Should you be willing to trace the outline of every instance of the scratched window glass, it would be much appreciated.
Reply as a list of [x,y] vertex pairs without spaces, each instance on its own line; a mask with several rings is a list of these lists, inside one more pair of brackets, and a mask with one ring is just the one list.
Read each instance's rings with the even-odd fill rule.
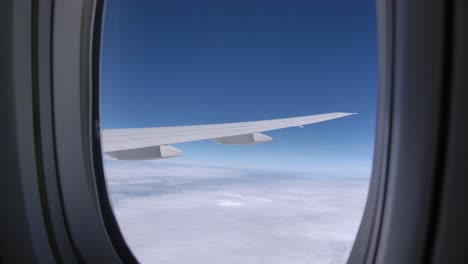
[[126,242],[138,261],[146,263],[346,263],[363,215],[371,170],[376,114],[377,75],[377,38],[375,1],[279,1],[251,0],[150,1],[110,0],[106,3],[102,43],[101,84],[102,145],[106,179],[115,217]]

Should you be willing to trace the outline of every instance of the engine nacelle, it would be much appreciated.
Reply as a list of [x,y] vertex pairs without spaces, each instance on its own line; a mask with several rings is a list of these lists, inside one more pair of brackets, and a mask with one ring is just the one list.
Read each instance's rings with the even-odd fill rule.
[[182,151],[172,146],[168,145],[163,145],[161,146],[155,146],[142,148],[123,150],[119,151],[107,152],[105,154],[116,159],[123,160],[151,160],[169,158],[183,155]]
[[224,137],[213,139],[212,140],[218,143],[230,145],[239,145],[258,144],[268,142],[272,140],[272,137],[259,133],[253,133],[249,134],[239,135],[234,136]]

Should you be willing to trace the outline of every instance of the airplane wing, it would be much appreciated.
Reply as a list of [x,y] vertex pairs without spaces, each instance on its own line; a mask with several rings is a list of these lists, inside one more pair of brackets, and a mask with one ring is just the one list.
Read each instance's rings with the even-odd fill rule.
[[301,127],[305,125],[326,121],[354,114],[352,113],[329,113],[325,114],[257,121],[232,123],[184,126],[145,128],[115,129],[106,129],[102,131],[102,147],[104,154],[117,159],[126,160],[146,160],[168,158],[183,155],[182,151],[170,145],[179,143],[203,140],[211,140],[218,143],[234,145],[255,144],[267,142],[272,140],[272,138],[261,133],[262,132],[292,127]]

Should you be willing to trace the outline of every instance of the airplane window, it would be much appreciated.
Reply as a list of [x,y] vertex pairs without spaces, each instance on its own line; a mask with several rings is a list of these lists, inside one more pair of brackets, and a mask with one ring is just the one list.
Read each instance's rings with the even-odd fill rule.
[[106,6],[103,34],[101,66],[101,120],[105,173],[113,209],[124,238],[138,260],[143,263],[346,263],[363,214],[371,171],[377,102],[377,37],[375,5],[374,0],[293,1],[237,0],[157,1],[108,0]]

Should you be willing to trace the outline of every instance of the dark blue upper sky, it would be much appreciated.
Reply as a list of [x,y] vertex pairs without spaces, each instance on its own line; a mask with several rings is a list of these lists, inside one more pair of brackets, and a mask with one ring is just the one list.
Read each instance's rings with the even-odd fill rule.
[[248,121],[334,112],[358,112],[358,115],[305,127],[269,132],[274,141],[264,145],[240,147],[222,146],[209,142],[197,142],[177,145],[187,154],[177,162],[201,162],[242,166],[259,165],[259,167],[312,170],[319,166],[351,167],[368,168],[372,156],[375,125],[377,82],[377,47],[375,1],[325,0],[321,1],[219,0],[184,1],[178,0],[150,1],[108,0],[106,10],[102,54],[101,108],[103,128],[166,126]]

